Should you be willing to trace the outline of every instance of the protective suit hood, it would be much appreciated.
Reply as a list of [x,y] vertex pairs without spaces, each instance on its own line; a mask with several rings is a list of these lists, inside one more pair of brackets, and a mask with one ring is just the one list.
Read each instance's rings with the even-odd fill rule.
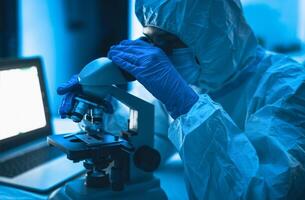
[[135,7],[137,17],[143,26],[154,26],[175,35],[192,49],[200,64],[200,75],[195,85],[201,88],[212,91],[222,87],[226,83],[233,79],[243,67],[255,57],[257,44],[254,34],[245,21],[242,10],[240,0],[137,0]]

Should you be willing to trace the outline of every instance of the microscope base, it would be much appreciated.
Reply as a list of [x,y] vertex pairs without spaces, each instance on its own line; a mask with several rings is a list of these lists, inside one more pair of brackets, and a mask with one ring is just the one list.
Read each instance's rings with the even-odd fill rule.
[[139,199],[152,200],[167,200],[167,196],[160,186],[160,179],[155,178],[142,182],[130,184],[125,184],[125,189],[121,192],[116,192],[109,189],[111,188],[89,188],[84,185],[84,178],[75,180],[68,183],[64,186],[50,195],[48,200],[94,200],[98,199],[109,200],[128,200],[130,199],[135,200]]

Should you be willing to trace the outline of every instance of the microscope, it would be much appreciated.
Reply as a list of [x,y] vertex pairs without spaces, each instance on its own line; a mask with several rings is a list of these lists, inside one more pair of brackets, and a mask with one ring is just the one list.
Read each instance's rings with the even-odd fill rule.
[[[160,155],[158,151],[153,148],[154,128],[154,106],[151,104],[137,97],[130,94],[118,86],[134,80],[132,76],[123,71],[110,60],[107,58],[99,58],[86,65],[79,75],[79,82],[81,86],[81,93],[75,97],[75,104],[70,118],[75,122],[84,124],[84,131],[75,134],[52,135],[47,138],[48,144],[57,148],[67,154],[67,158],[75,162],[83,161],[84,168],[86,169],[86,175],[78,179],[69,182],[61,188],[51,194],[48,199],[57,200],[68,199],[76,200],[87,199],[85,200],[98,199],[112,200],[119,199],[134,199],[159,200],[168,199],[165,193],[160,186],[160,180],[153,176],[153,171],[157,169],[160,163]],[[106,99],[114,98],[128,107],[129,111],[128,128],[117,135],[105,131],[103,124],[103,113],[113,114],[113,109],[111,105]]]

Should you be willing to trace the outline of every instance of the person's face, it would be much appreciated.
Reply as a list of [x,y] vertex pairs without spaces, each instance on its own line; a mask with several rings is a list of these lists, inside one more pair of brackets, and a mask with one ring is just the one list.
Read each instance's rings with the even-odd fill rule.
[[148,26],[143,28],[143,34],[156,46],[160,48],[164,51],[169,54],[171,53],[173,49],[184,48],[188,47],[176,36],[172,34],[155,27]]

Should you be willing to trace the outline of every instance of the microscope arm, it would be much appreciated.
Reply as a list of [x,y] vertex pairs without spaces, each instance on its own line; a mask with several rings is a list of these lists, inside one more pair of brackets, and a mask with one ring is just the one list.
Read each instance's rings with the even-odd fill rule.
[[126,73],[120,69],[117,65],[113,64],[112,61],[107,58],[100,58],[91,62],[85,66],[79,75],[79,80],[82,90],[83,95],[92,97],[101,100],[103,100],[109,95],[115,98],[130,108],[137,119],[134,121],[137,126],[136,132],[139,133],[134,142],[139,144],[151,146],[153,145],[154,119],[154,106],[151,104],[139,98],[134,96],[123,90],[115,86],[116,85],[127,84],[131,80],[131,76]]
[[[126,84],[130,81],[132,77],[124,72],[116,65],[112,63],[112,61],[107,58],[99,58],[86,65],[79,75],[79,79],[83,95],[99,100],[102,100],[109,96],[113,97],[130,108],[129,125],[129,129],[137,134],[136,136],[130,137],[130,142],[137,148],[145,146],[153,148],[154,134],[154,106],[151,104],[139,98],[134,96],[123,90],[115,86],[116,85]],[[134,166],[132,161],[131,170],[131,179],[136,180],[144,179],[142,177],[151,177],[153,173],[146,173]],[[148,169],[151,167],[143,167]],[[153,162],[151,165],[154,166]]]
[[[137,137],[132,138],[132,143],[144,145],[153,146],[154,126],[154,106],[151,104],[143,100],[128,93],[121,89],[114,86],[105,86],[101,87],[95,86],[91,87],[86,85],[81,87],[84,94],[95,97],[95,98],[102,99],[105,97],[104,94],[110,95],[130,108],[133,113],[129,120],[136,120],[130,123],[137,124],[132,127],[129,127],[137,130],[132,130],[138,133]],[[96,91],[101,91],[99,92]]]

